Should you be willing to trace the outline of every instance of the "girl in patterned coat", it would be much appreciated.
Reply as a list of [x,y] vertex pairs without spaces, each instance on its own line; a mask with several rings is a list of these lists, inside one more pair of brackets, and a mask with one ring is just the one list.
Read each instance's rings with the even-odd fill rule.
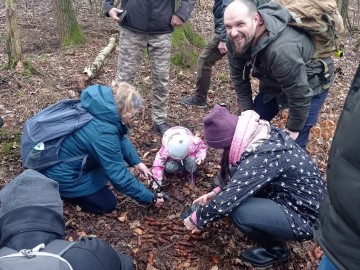
[[193,232],[204,229],[207,224],[228,215],[236,228],[257,242],[261,246],[244,251],[240,254],[241,258],[255,266],[260,267],[287,260],[290,253],[284,241],[301,241],[313,239],[312,226],[319,213],[319,204],[325,193],[325,186],[321,173],[313,161],[302,148],[297,145],[287,132],[275,127],[270,126],[268,122],[260,119],[258,114],[251,110],[245,111],[238,117],[230,113],[226,107],[216,105],[212,111],[204,118],[204,138],[209,147],[215,148],[217,152],[222,153],[220,185],[212,191],[198,198],[193,202],[200,204],[200,208],[184,220],[184,225]]
[[[180,126],[176,126],[167,130],[162,137],[162,145],[155,158],[152,171],[154,177],[158,184],[161,186],[164,175],[164,170],[169,173],[174,173],[178,171],[184,170],[190,173],[190,179],[193,185],[194,184],[193,175],[199,165],[203,162],[206,156],[206,146],[202,139],[193,135],[189,129]],[[153,183],[154,188],[158,187],[157,183]]]

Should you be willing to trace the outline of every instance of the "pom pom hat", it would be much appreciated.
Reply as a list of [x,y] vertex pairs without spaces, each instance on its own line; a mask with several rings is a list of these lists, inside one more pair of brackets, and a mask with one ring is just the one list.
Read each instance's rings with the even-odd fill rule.
[[178,132],[180,133],[175,133],[169,136],[169,137],[167,141],[167,148],[171,157],[176,160],[182,160],[188,155],[189,149],[190,139],[188,135],[184,132]]
[[223,148],[230,147],[232,142],[233,137],[235,132],[238,120],[238,117],[230,113],[226,107],[218,105],[215,105],[213,109],[205,116],[203,120],[204,128],[204,138],[209,147],[215,148],[220,149],[218,148]]

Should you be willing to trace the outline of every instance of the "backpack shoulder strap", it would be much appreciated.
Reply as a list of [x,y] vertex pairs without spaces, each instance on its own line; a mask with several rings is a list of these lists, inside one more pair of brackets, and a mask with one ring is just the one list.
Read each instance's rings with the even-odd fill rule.
[[46,244],[45,248],[40,251],[56,254],[60,256],[61,256],[77,242],[70,242],[65,240],[55,239],[47,245]]

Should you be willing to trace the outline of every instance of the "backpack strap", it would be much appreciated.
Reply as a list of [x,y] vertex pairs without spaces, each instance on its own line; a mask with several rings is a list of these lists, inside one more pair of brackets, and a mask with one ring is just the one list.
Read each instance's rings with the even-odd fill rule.
[[60,256],[61,256],[77,242],[71,242],[64,240],[56,239],[52,241],[47,245],[46,245],[44,249],[40,250],[43,252],[46,252],[56,254]]

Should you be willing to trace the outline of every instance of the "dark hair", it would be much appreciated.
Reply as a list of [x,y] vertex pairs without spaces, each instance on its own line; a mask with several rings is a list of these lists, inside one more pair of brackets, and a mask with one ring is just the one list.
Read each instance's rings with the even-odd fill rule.
[[229,159],[230,147],[225,147],[224,150],[222,158],[220,164],[221,167],[219,180],[220,184],[221,188],[222,187],[226,186],[228,182],[230,177],[229,166]]

